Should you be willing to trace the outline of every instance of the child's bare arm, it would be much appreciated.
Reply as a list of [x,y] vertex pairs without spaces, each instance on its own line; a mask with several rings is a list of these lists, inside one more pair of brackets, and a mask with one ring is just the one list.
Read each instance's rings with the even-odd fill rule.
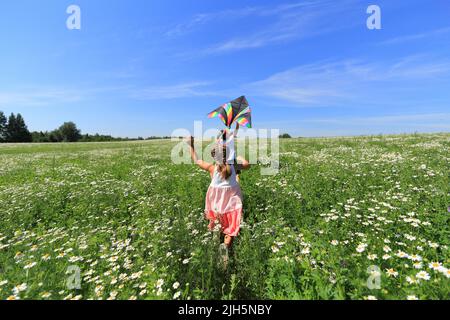
[[191,157],[194,163],[200,167],[202,169],[210,172],[213,165],[209,163],[202,160],[199,160],[196,152],[194,146],[194,139],[193,137],[189,137],[185,139],[186,143],[188,144]]
[[237,159],[238,169],[243,170],[249,169],[250,168],[250,164],[247,160],[240,156],[238,156]]
[[236,122],[236,128],[234,132],[233,133],[234,137],[236,137],[238,133],[239,129],[239,124],[240,123]]
[[202,169],[211,173],[212,169],[213,169],[213,165],[209,163],[202,160],[197,160],[196,164]]

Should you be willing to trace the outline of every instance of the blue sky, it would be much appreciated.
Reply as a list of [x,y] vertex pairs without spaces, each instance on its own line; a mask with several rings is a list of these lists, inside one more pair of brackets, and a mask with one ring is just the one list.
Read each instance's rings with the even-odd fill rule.
[[[219,119],[206,119],[206,114],[218,105],[245,94],[253,107],[254,128],[277,128],[297,136],[324,136],[414,132],[450,132],[450,2],[446,0],[371,1],[353,0],[332,1],[328,0],[288,1],[248,0],[232,1],[212,0],[70,0],[10,0],[2,2],[0,13],[0,109],[6,113],[21,112],[31,130],[51,130],[65,121],[74,121],[86,133],[99,133],[128,136],[170,135],[177,127],[192,130],[194,120],[203,120],[207,127],[220,127]],[[81,30],[67,30],[66,25],[66,9],[71,3],[81,7]],[[381,7],[382,30],[369,30],[366,26],[367,8],[371,3]]]

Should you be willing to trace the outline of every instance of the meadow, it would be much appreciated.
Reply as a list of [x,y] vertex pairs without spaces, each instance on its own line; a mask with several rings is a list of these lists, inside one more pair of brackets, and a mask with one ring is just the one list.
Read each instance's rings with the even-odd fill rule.
[[[219,233],[208,231],[203,215],[204,198],[209,182],[209,176],[192,165],[171,164],[170,153],[174,143],[170,141],[56,144],[16,144],[0,145],[0,299],[359,299],[449,299],[449,276],[450,134],[408,135],[335,138],[316,138],[282,139],[280,143],[280,172],[273,176],[261,176],[260,163],[241,175],[241,185],[244,195],[244,224],[234,244],[228,268],[223,271],[218,251]],[[80,282],[75,281],[79,270]]]

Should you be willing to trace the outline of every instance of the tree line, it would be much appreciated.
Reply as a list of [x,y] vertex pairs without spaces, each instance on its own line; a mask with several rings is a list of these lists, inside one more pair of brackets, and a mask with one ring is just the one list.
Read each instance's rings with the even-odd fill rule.
[[0,111],[0,142],[32,142],[32,136],[27,127],[23,118],[20,113],[16,115],[13,112],[7,119],[3,112]]
[[20,113],[16,115],[13,113],[7,118],[4,113],[0,110],[0,143],[10,143],[33,142],[47,143],[60,142],[96,142],[117,141],[148,140],[166,138],[171,138],[169,137],[158,137],[154,136],[144,139],[143,137],[133,138],[122,138],[112,137],[111,135],[89,134],[82,134],[74,122],[65,122],[57,129],[50,131],[35,131],[31,132],[29,131],[24,119]]

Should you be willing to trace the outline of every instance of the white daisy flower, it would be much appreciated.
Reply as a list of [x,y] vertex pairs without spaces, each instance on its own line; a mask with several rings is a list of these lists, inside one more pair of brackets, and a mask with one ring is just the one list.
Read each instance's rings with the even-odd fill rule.
[[181,293],[180,291],[179,291],[175,293],[173,297],[173,299],[178,299],[180,297]]
[[429,264],[429,268],[434,269],[432,270],[438,271],[442,266],[443,265],[439,262],[432,262],[430,263]]
[[50,260],[51,257],[50,254],[46,254],[41,257],[41,258],[43,261],[47,261]]
[[13,288],[13,291],[14,295],[18,295],[20,292],[24,291],[28,288],[26,283],[21,283],[23,284],[18,285]]
[[164,284],[164,280],[162,279],[158,279],[160,280],[157,280],[156,286],[157,288],[161,288],[163,285]]
[[362,243],[361,245],[360,243],[356,249],[356,251],[360,253],[364,252],[367,246],[366,244]]
[[430,278],[429,274],[425,271],[420,271],[420,272],[416,274],[416,278],[418,279],[425,280],[429,280]]
[[448,278],[450,278],[450,269],[444,268],[443,269],[442,273]]
[[[147,289],[144,289],[140,291],[139,294],[141,296],[145,295],[147,293]],[[160,287],[159,290],[161,289]]]
[[406,280],[409,284],[416,284],[417,282],[417,280],[413,277],[408,276],[407,275]]
[[30,269],[36,265],[38,263],[34,262],[32,262],[24,266],[24,269]]
[[414,254],[409,257],[412,261],[422,261],[422,257],[418,255]]
[[397,277],[398,275],[398,271],[397,273],[394,269],[390,268],[392,269],[386,269],[386,272],[389,277]]

